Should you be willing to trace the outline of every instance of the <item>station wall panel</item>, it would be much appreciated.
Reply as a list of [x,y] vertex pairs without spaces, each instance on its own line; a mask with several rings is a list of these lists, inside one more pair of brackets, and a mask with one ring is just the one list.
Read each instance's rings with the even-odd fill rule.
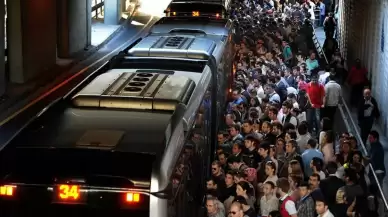
[[373,96],[376,98],[381,109],[382,116],[378,122],[385,135],[388,135],[388,110],[385,109],[388,107],[388,23],[388,0],[339,0],[339,24],[338,39],[340,46],[341,52],[348,64],[348,67],[352,65],[355,59],[360,58],[363,64],[368,70],[368,77],[371,82]]

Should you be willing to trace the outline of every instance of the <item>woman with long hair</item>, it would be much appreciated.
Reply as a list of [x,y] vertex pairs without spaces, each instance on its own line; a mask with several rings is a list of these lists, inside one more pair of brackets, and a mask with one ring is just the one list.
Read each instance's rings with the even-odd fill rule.
[[266,180],[263,182],[265,183],[269,181],[274,182],[272,183],[276,183],[278,179],[278,177],[276,173],[276,166],[274,162],[270,161],[268,161],[265,166],[265,172],[267,176]]

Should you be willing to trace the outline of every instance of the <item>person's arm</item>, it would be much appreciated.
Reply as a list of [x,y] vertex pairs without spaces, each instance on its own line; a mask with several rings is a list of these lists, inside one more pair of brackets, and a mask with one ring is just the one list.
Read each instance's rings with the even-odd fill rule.
[[322,100],[323,104],[322,105],[323,108],[325,106],[326,102],[325,90],[322,84],[321,86],[321,92],[323,93],[321,93],[323,97]]
[[375,112],[375,118],[379,118],[380,116],[380,111],[377,103],[375,99],[374,99],[372,96],[371,101],[374,106]]
[[288,213],[291,217],[297,217],[297,211],[295,205],[295,203],[293,202],[294,201],[288,200],[285,205],[285,208]]
[[327,16],[324,20],[323,25],[324,27],[326,25],[328,18]]
[[354,199],[353,203],[348,207],[347,212],[347,216],[349,217],[353,217],[355,216],[354,207],[355,209],[356,199]]

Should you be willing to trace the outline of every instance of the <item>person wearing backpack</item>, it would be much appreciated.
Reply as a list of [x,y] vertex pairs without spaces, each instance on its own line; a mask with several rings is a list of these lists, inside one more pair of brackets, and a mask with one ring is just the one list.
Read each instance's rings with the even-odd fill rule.
[[[299,109],[302,111],[300,112],[305,112],[312,107],[311,106],[311,105],[307,95],[306,89],[305,89],[301,89],[298,93],[297,98],[297,102],[299,106]],[[309,86],[305,87],[307,88]]]

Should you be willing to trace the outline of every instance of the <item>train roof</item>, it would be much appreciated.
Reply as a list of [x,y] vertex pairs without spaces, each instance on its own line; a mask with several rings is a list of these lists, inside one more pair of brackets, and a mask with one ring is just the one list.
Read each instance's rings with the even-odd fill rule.
[[205,34],[209,36],[215,35],[220,36],[228,36],[229,34],[230,28],[232,28],[232,24],[228,20],[222,19],[218,20],[201,18],[195,18],[188,23],[187,19],[171,17],[164,17],[155,24],[150,31],[153,34],[157,33],[162,34],[173,34],[186,33],[184,32],[195,34]]
[[144,57],[165,58],[163,57],[176,58],[198,60],[207,60],[213,55],[218,59],[217,55],[218,51],[223,48],[228,37],[226,36],[219,36],[215,35],[211,36],[204,34],[200,35],[170,34],[151,34],[142,40],[128,51],[127,53],[132,56],[137,57]]
[[[172,75],[168,75],[153,73],[136,73],[136,69],[112,69],[96,78],[82,89],[73,95],[70,100],[62,100],[43,113],[24,130],[12,141],[11,147],[46,148],[65,148],[98,149],[112,151],[155,154],[163,153],[171,132],[171,125],[178,104],[183,105],[189,103],[189,99],[196,86],[195,82],[200,82],[201,73],[177,72]],[[185,74],[195,74],[190,77],[184,77]],[[175,117],[181,120],[183,117]]]

